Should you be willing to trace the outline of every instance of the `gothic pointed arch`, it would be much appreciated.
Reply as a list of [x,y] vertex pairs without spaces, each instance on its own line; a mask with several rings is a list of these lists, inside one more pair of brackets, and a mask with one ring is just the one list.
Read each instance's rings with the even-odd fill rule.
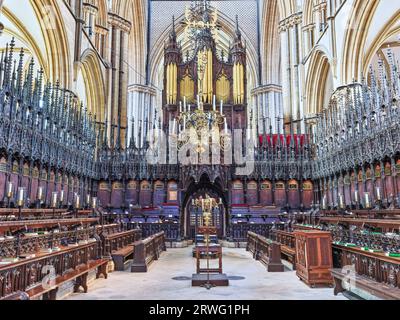
[[262,24],[262,39],[261,43],[262,65],[262,84],[281,84],[281,63],[280,50],[281,50],[279,30],[279,7],[276,0],[268,0],[264,1],[264,5],[261,22]]
[[313,8],[315,4],[315,1],[313,0],[304,0],[303,7],[303,24],[304,26],[308,26],[314,24],[314,12]]
[[342,62],[343,61],[341,72],[344,85],[350,83],[354,80],[360,80],[363,68],[363,59],[366,41],[367,41],[368,32],[377,9],[381,1],[356,1],[351,9],[351,13],[348,19],[346,33],[344,37]]
[[28,55],[33,58],[39,66],[43,68],[45,79],[54,82],[59,81],[61,86],[66,87],[70,87],[72,83],[71,64],[70,54],[64,21],[57,2],[53,0],[46,1],[42,0],[34,1],[30,0],[28,5],[24,6],[20,6],[16,1],[5,0],[3,4],[2,10],[5,20],[5,29],[6,33],[16,38],[16,45],[22,47],[26,50]]
[[85,92],[86,100],[84,104],[92,115],[96,115],[97,120],[101,122],[105,120],[105,111],[106,103],[105,99],[106,95],[105,83],[97,55],[95,51],[91,49],[87,49],[81,56],[81,64],[80,71],[84,80],[85,88]]
[[322,48],[317,48],[313,52],[311,57],[306,80],[305,96],[306,102],[306,108],[305,113],[309,115],[314,115],[320,113],[324,108],[328,106],[329,100],[333,92],[333,77],[329,58]]
[[107,4],[106,0],[94,0],[95,4],[98,9],[98,13],[96,17],[96,24],[100,26],[105,27],[107,26],[107,17],[108,11]]
[[72,84],[72,67],[70,64],[71,59],[70,52],[65,24],[59,5],[56,0],[29,0],[35,11],[43,33],[47,48],[46,57],[48,61],[50,74],[49,77],[52,82],[59,81],[61,86],[68,88],[70,88]]
[[297,5],[297,1],[295,0],[276,0],[278,4],[280,21],[294,14],[298,11]]
[[400,17],[400,10],[394,13],[383,25],[379,31],[370,42],[370,46],[366,48],[366,53],[363,60],[363,74],[367,75],[369,66],[372,64],[375,55],[382,50],[383,47],[392,46],[390,45],[398,46],[398,36],[400,33],[400,23],[399,25]]
[[146,46],[147,30],[146,1],[142,0],[132,1],[134,2],[129,1],[128,6],[125,10],[126,19],[132,22],[132,26],[129,38],[129,49],[130,53],[129,58],[129,84],[146,84],[146,53],[147,51]]

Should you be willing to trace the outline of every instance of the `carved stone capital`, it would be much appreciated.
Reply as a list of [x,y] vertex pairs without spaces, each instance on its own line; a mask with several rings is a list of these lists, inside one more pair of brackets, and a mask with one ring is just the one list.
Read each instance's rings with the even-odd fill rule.
[[109,12],[108,15],[108,21],[110,25],[115,27],[127,33],[131,32],[130,31],[132,26],[131,22],[116,14]]

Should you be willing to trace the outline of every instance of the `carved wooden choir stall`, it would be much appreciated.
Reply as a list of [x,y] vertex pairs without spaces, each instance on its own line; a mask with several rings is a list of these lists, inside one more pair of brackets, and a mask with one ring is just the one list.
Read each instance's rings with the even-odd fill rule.
[[165,240],[163,232],[141,241],[141,229],[127,230],[127,223],[113,223],[105,225],[97,224],[101,220],[95,211],[77,211],[88,216],[76,219],[76,213],[68,211],[64,209],[58,210],[57,215],[48,217],[44,209],[24,209],[23,220],[13,216],[13,211],[4,209],[0,213],[0,299],[13,300],[39,299],[54,300],[64,296],[69,292],[59,292],[59,288],[70,282],[74,282],[73,291],[78,293],[81,286],[86,294],[88,290],[88,280],[102,276],[107,279],[107,271],[109,267],[109,262],[113,259],[116,270],[123,271],[131,261],[136,267],[142,262],[140,257],[144,256],[143,263],[147,264],[153,260],[157,259],[161,251],[165,250]]

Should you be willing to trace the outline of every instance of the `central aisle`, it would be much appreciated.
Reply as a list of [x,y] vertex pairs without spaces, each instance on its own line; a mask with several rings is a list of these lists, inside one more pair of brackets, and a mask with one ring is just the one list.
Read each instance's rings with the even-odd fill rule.
[[[184,278],[190,278],[195,271],[195,259],[191,257],[192,247],[180,249],[169,249],[161,255],[160,259],[151,263],[148,273],[132,273],[128,270],[124,272],[114,272],[109,274],[109,280],[99,279],[91,283],[88,294],[81,293],[73,294],[65,299],[70,300],[95,300],[99,299],[112,300],[177,300],[181,299],[194,300],[216,300],[220,299],[227,300],[244,300],[248,299],[273,300],[292,300],[296,299],[307,300],[319,299],[340,300],[347,300],[341,295],[334,297],[332,288],[312,289],[307,286],[298,279],[294,271],[287,269],[282,273],[268,273],[265,267],[260,262],[253,260],[251,254],[244,249],[223,248],[223,271],[230,277],[237,278],[230,280],[230,287],[220,287],[209,290],[191,287],[191,281]],[[175,277],[183,277],[183,280],[174,280]],[[241,276],[245,279],[238,280]]]

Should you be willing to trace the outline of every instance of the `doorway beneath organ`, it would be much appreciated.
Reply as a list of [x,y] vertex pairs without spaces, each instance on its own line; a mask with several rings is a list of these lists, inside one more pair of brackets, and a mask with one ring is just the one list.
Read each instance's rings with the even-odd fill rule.
[[199,227],[204,226],[205,223],[202,210],[201,205],[195,204],[197,199],[198,200],[210,198],[215,200],[218,205],[211,211],[210,222],[209,220],[210,225],[216,228],[218,238],[223,240],[226,236],[226,232],[229,221],[227,210],[227,202],[221,183],[218,178],[215,182],[211,182],[207,175],[203,175],[198,183],[192,179],[185,193],[182,207],[181,218],[181,225],[185,238],[194,240]]

